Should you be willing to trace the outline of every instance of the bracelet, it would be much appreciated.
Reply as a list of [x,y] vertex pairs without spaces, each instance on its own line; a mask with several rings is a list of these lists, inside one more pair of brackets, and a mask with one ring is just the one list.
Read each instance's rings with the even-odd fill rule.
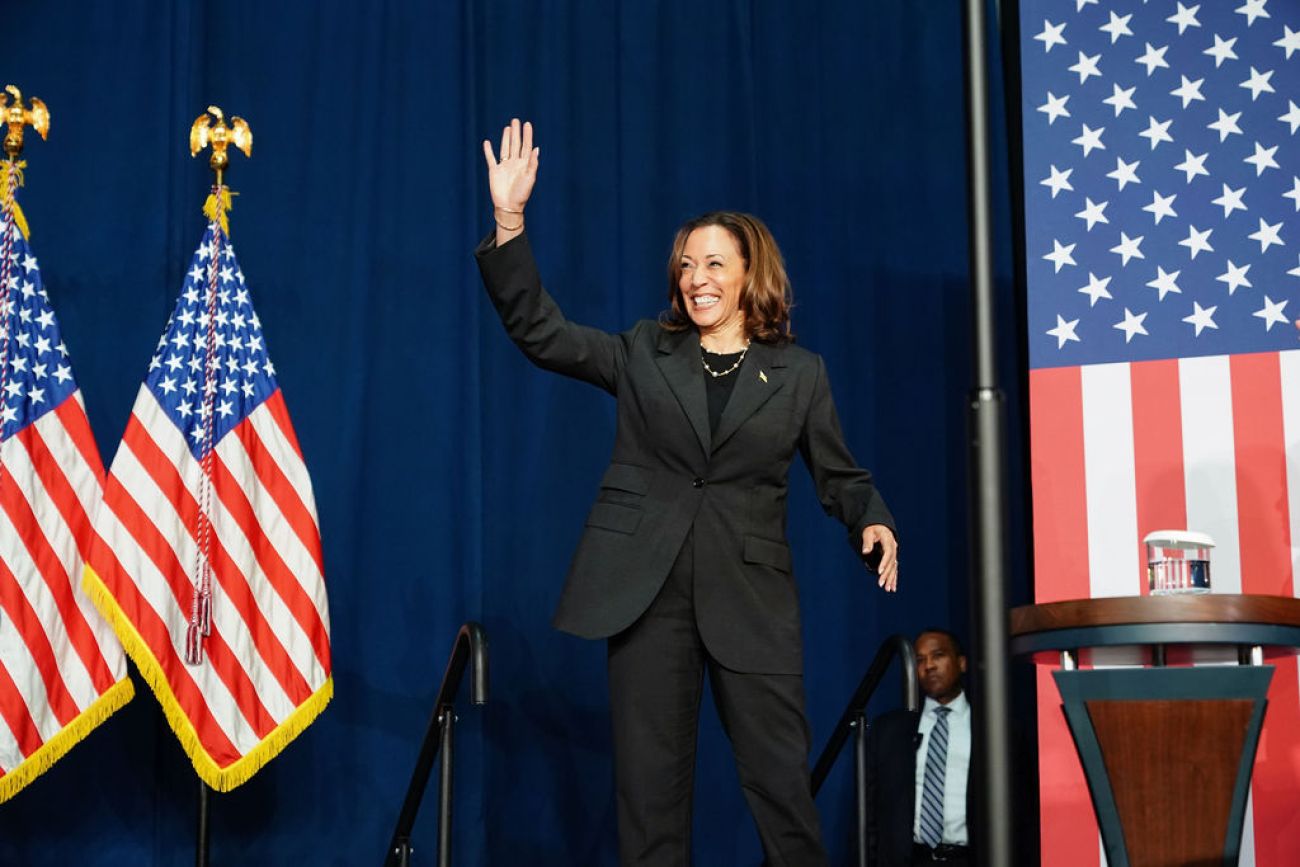
[[[497,226],[506,231],[513,231],[522,229],[524,225],[524,221],[521,219],[515,226],[509,226],[500,222],[494,218]],[[516,214],[520,212],[512,212]]]

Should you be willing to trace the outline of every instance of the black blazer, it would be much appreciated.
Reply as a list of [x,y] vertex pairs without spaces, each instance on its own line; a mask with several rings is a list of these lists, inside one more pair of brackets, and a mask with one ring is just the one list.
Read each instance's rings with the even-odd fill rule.
[[[913,832],[915,817],[915,778],[920,740],[919,729],[920,713],[896,709],[883,715],[867,727],[867,823],[869,863],[875,867],[905,867],[912,864]],[[968,839],[972,842],[977,822],[975,778],[967,767],[966,814]],[[972,732],[972,764],[975,764],[976,750]]]
[[845,446],[821,358],[794,345],[752,343],[716,432],[710,432],[698,334],[694,329],[673,333],[646,319],[618,335],[568,322],[542,284],[525,234],[498,248],[490,235],[475,252],[486,289],[511,339],[535,365],[597,385],[617,398],[617,432],[612,457],[587,520],[553,622],[558,629],[586,638],[610,637],[632,624],[656,597],[687,535],[694,527],[696,620],[707,649],[724,666],[741,672],[789,674],[802,672],[799,604],[785,532],[788,469],[796,449],[804,456],[824,509],[847,527],[854,552],[860,552],[862,530],[869,524],[894,524],[867,471],[859,468]]

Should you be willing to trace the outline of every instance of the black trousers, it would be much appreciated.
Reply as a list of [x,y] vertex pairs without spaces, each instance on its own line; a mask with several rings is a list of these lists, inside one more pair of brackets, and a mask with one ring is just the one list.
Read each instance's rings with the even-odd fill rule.
[[711,658],[697,630],[694,608],[693,538],[689,535],[662,590],[645,614],[633,625],[607,642],[621,861],[623,867],[681,867],[691,864],[692,801],[699,709],[705,670],[722,725],[731,743],[744,795],[758,828],[767,864],[794,867],[824,867],[828,861],[820,839],[819,819],[811,796],[808,763],[810,735],[805,715],[802,676],[750,674],[728,670]]

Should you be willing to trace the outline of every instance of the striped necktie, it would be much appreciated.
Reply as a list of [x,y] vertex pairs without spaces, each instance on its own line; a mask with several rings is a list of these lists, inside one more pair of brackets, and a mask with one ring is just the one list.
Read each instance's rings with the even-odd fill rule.
[[948,740],[948,717],[952,708],[939,707],[934,710],[938,718],[930,733],[924,775],[920,822],[920,835],[922,843],[935,848],[941,843],[943,835],[943,808]]

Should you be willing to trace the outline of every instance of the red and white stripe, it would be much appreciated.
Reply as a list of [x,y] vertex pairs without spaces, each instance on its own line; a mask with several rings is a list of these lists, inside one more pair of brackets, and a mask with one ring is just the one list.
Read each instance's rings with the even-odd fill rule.
[[[90,563],[139,638],[126,644],[141,668],[163,678],[160,700],[185,718],[177,732],[183,743],[194,736],[202,756],[191,755],[202,776],[204,757],[215,766],[218,778],[204,777],[217,788],[227,789],[240,782],[220,779],[219,774],[262,746],[281,725],[324,687],[330,676],[329,617],[312,486],[279,390],[216,444],[211,502],[213,583],[211,634],[204,640],[204,659],[198,667],[184,664],[184,648],[196,578],[201,464],[148,388],[142,386],[105,486],[104,505],[95,522],[101,541]],[[280,741],[258,765],[284,745]]]
[[84,554],[89,550],[93,534],[90,518],[100,500],[103,469],[78,391],[0,445],[0,802],[15,793],[2,784],[128,675],[122,646],[80,588]]
[[[1140,539],[1151,530],[1186,528],[1208,533],[1216,542],[1211,563],[1213,592],[1300,595],[1300,351],[1033,370],[1030,374],[1030,396],[1036,601],[1145,594],[1145,556]],[[1278,659],[1254,773],[1243,837],[1241,864],[1277,867],[1296,864],[1296,838],[1300,820],[1300,680],[1294,656]],[[1039,707],[1042,849],[1052,867],[1094,867],[1103,861],[1089,796],[1049,672],[1039,669]]]

